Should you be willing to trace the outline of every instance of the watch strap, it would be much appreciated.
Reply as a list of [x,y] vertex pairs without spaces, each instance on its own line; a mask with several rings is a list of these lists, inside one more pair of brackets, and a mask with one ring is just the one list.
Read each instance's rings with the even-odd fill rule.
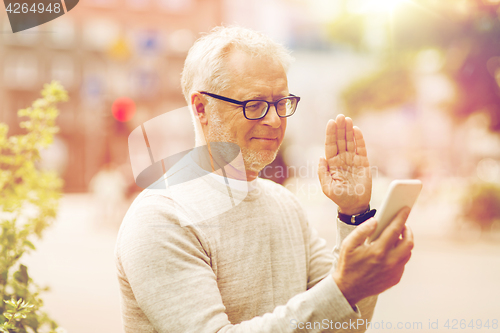
[[344,214],[339,211],[338,212],[338,218],[343,222],[350,225],[358,225],[373,217],[376,213],[376,209],[371,209],[370,211],[370,206],[368,206],[367,210],[364,212],[359,214],[353,215]]

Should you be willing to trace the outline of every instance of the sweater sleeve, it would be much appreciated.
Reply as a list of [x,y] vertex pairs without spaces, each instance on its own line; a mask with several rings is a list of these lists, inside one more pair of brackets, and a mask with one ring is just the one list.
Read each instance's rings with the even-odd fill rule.
[[[359,324],[360,313],[352,310],[330,275],[318,282],[314,287],[293,297],[284,305],[276,307],[273,312],[233,325],[228,319],[217,284],[217,278],[211,267],[210,247],[204,239],[202,231],[192,227],[182,227],[181,216],[164,204],[159,208],[158,203],[142,206],[130,217],[134,221],[122,232],[117,258],[141,311],[157,332],[196,332],[219,333],[260,332],[284,332],[288,333],[302,331],[308,325],[314,325],[307,332],[341,332],[334,328],[335,324],[352,328],[354,323]],[[127,328],[126,333],[134,331]]]
[[[310,236],[309,244],[310,250],[309,273],[308,282],[308,288],[315,286],[318,281],[330,278],[333,282],[332,273],[336,267],[342,242],[356,227],[347,224],[337,219],[337,235],[336,244],[332,253],[326,249],[326,241],[319,237],[315,229],[310,227],[308,229],[308,233]],[[372,296],[364,299],[356,305],[356,311],[360,316],[360,322],[369,322],[372,318],[377,299],[377,296]],[[367,327],[360,327],[353,330],[352,326],[344,332],[364,332]],[[343,296],[342,297],[347,302]]]

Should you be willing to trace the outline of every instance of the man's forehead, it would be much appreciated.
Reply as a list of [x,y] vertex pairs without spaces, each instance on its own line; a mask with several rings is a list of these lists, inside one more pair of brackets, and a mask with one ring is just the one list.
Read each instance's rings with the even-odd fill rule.
[[228,74],[231,82],[230,90],[236,89],[247,98],[252,98],[265,97],[269,95],[275,95],[279,94],[284,95],[288,95],[287,77],[282,65],[277,59],[271,56],[252,56],[241,51],[234,51],[228,56],[227,67]]
[[277,58],[270,55],[251,55],[245,52],[239,50],[231,51],[227,57],[227,65],[232,72],[236,75],[250,75],[256,73],[272,71],[284,71],[282,65]]
[[261,89],[258,89],[258,87],[254,87],[256,88],[252,88],[242,89],[242,91],[240,99],[245,100],[261,99],[266,100],[270,98],[278,99],[289,95],[288,89],[287,88],[281,89],[271,89],[267,89],[266,93],[263,93]]

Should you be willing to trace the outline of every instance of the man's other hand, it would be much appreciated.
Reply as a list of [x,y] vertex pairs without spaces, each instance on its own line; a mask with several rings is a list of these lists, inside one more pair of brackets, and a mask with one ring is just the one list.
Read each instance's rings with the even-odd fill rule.
[[330,120],[327,125],[326,131],[325,152],[326,159],[321,157],[319,163],[318,173],[323,192],[338,205],[341,213],[352,215],[358,214],[364,212],[367,208],[369,204],[371,196],[372,182],[366,147],[361,130],[357,127],[354,127],[352,119],[339,113],[335,120]]
[[409,227],[405,225],[410,209],[406,207],[399,211],[395,218],[375,241],[368,243],[367,238],[375,231],[377,223],[373,218],[360,225],[344,239],[341,246],[339,259],[337,267],[333,274],[333,278],[349,303],[353,306],[363,298],[378,294],[397,284],[401,279],[405,265],[409,261],[414,244],[413,235]]

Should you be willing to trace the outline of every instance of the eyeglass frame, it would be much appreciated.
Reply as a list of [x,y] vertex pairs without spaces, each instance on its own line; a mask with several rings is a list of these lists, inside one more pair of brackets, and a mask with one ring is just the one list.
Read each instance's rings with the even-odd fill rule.
[[[259,120],[265,117],[269,111],[271,105],[274,105],[277,115],[281,118],[286,118],[291,116],[295,113],[298,104],[301,98],[292,94],[288,96],[281,98],[274,102],[269,102],[265,100],[257,100],[259,99],[240,101],[215,94],[201,91],[199,93],[221,100],[242,106],[244,117],[249,120]],[[258,118],[248,118],[245,111],[245,107],[247,103],[252,102],[257,102],[255,101],[262,102],[266,102],[268,106],[266,111],[263,115]],[[278,113],[277,107],[277,103],[284,99],[290,98],[292,97],[296,99],[296,104],[295,108],[292,113],[288,115],[282,116]]]

